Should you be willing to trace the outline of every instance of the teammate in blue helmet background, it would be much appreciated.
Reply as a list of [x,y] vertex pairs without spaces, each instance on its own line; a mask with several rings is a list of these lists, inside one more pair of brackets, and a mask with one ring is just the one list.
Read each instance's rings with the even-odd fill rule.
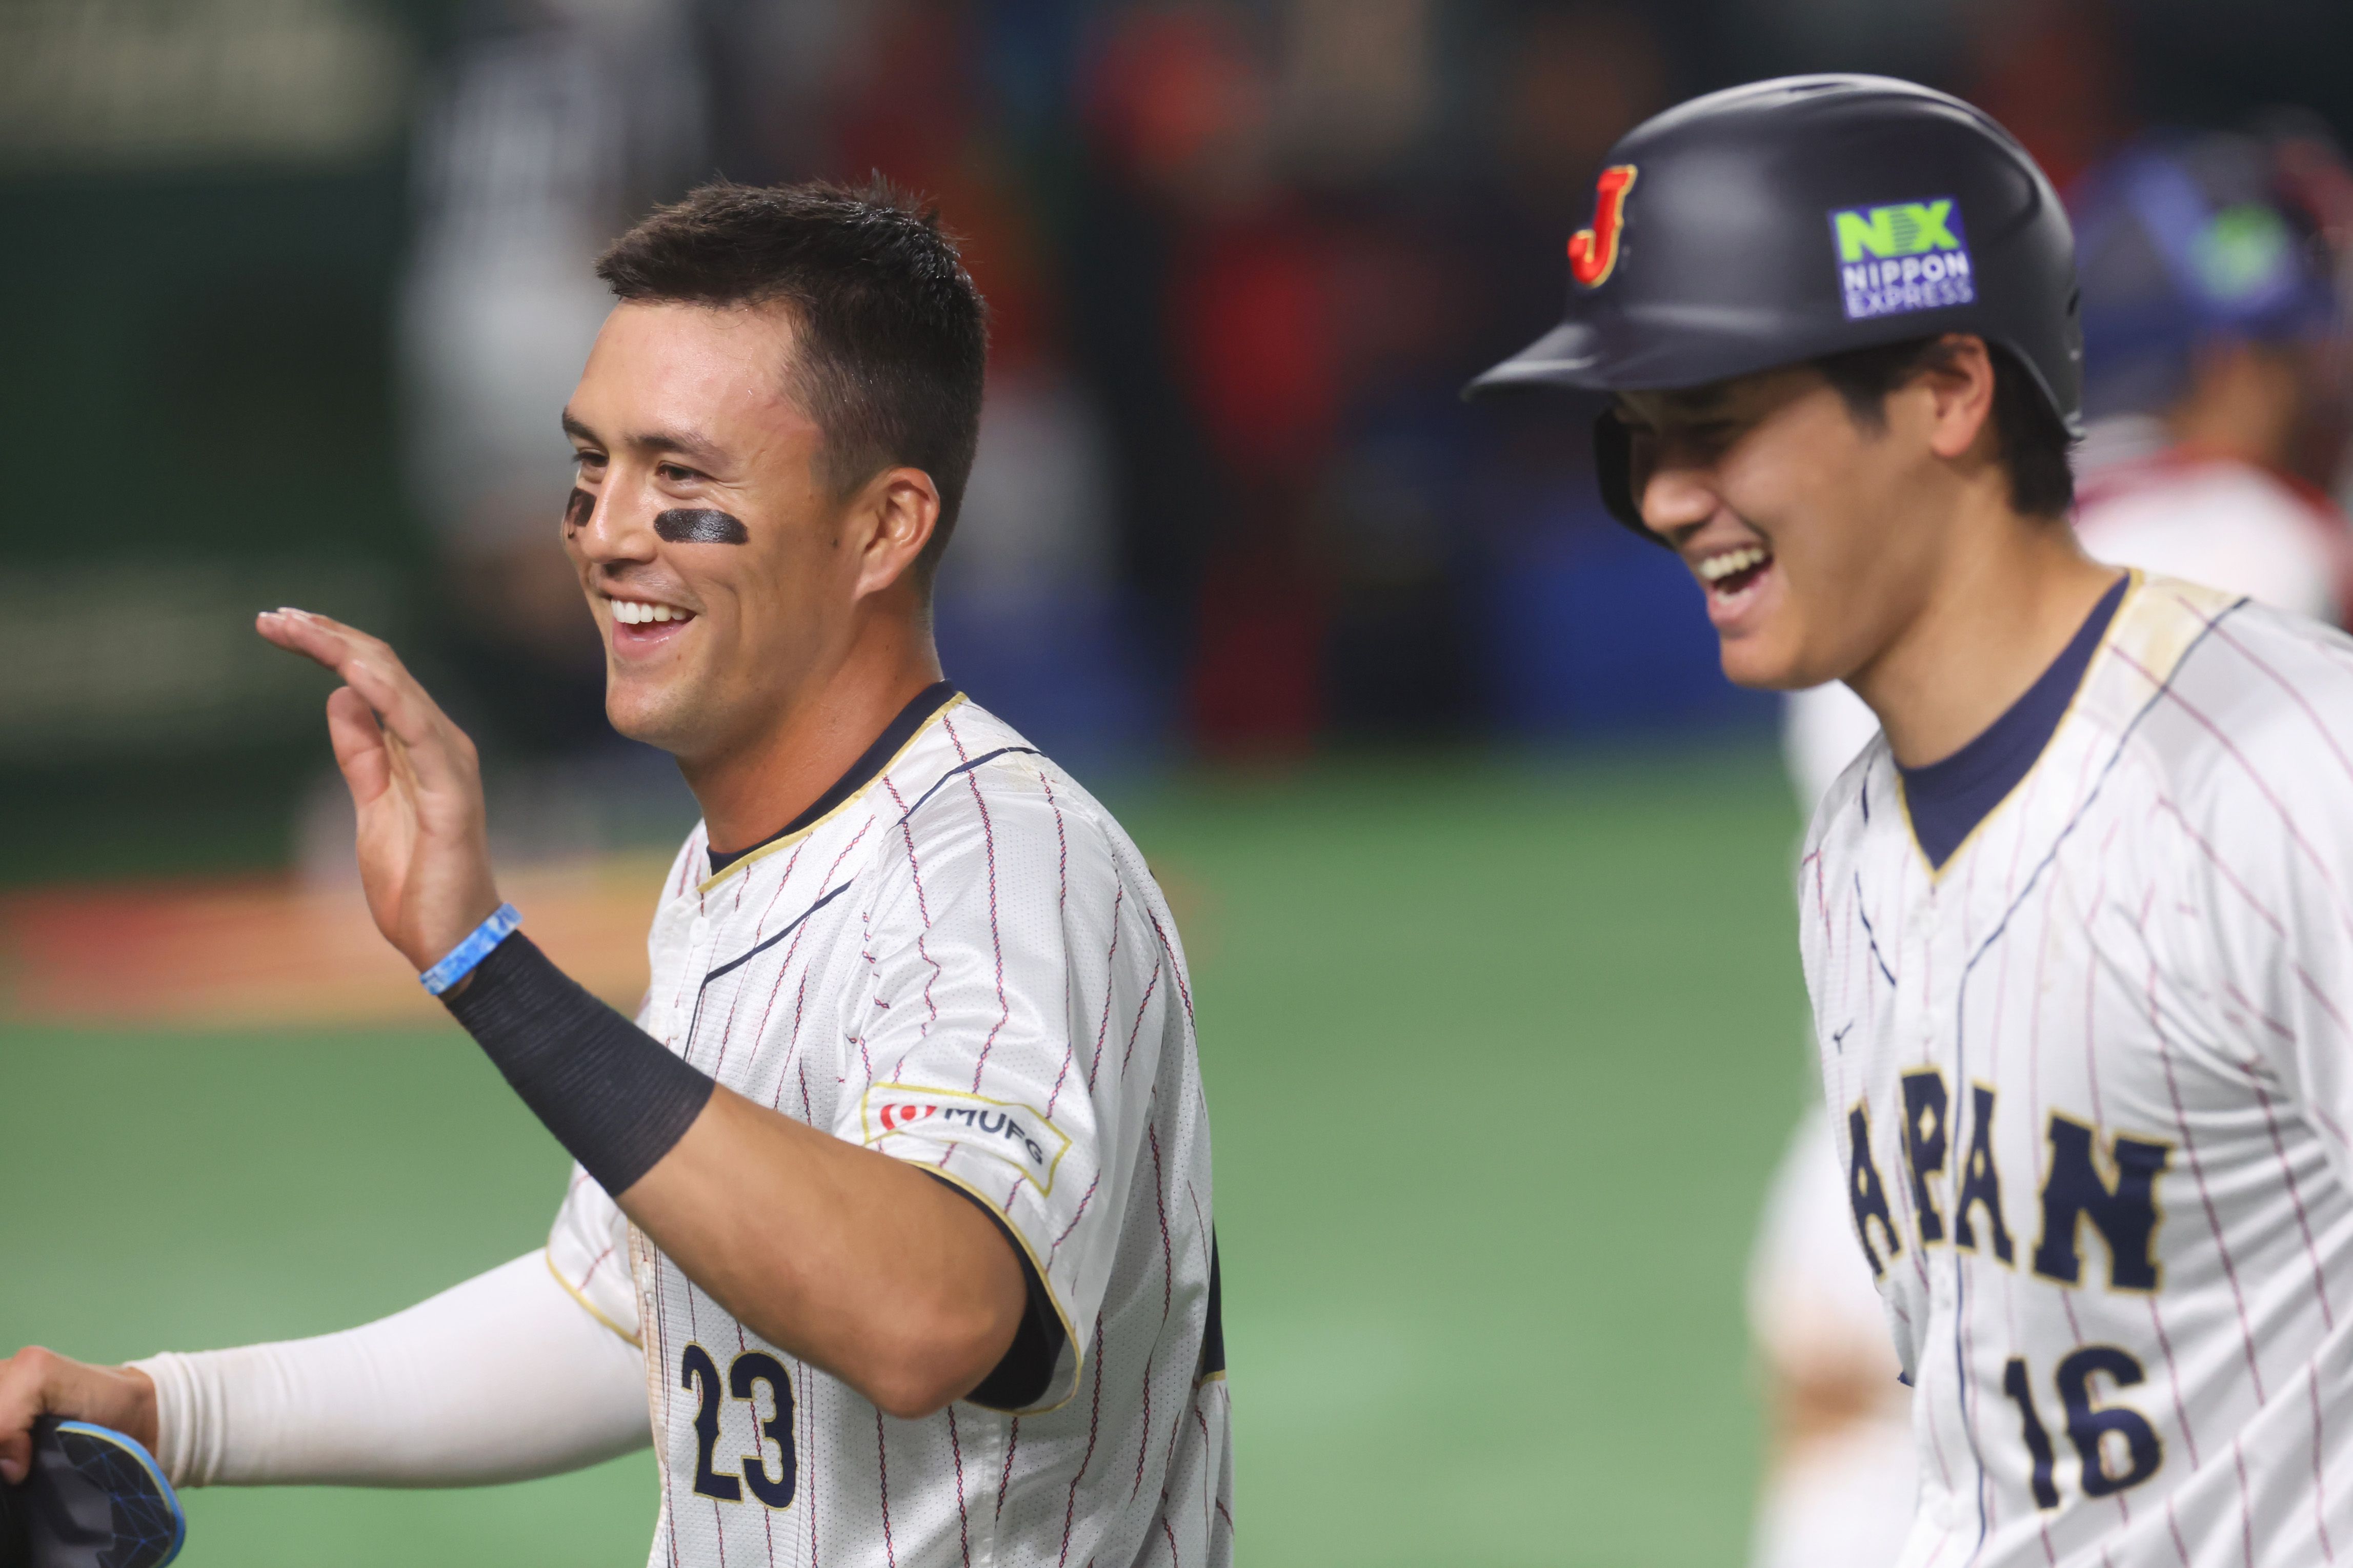
[[2086,417],[2139,416],[2169,412],[2198,397],[2213,364],[2257,359],[2282,376],[2281,391],[2311,368],[2306,350],[2335,330],[2340,312],[2327,237],[2333,184],[2312,162],[2329,155],[2315,133],[2279,137],[2162,132],[2145,136],[2089,172],[2071,198],[2084,299]]
[[2085,313],[2087,442],[2078,459],[2080,531],[2094,554],[2232,587],[2313,617],[2342,623],[2347,608],[2346,521],[2323,492],[2339,476],[2348,412],[2341,258],[2330,248],[2353,223],[2353,177],[2316,135],[2173,135],[2149,136],[2091,172],[2073,199]]

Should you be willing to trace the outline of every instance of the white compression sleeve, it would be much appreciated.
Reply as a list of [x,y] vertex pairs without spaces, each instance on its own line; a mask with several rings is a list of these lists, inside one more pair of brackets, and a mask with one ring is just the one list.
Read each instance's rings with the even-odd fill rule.
[[520,1480],[580,1468],[649,1445],[650,1436],[642,1353],[580,1304],[554,1276],[543,1253],[534,1251],[376,1323],[322,1337],[192,1354],[167,1353],[131,1363],[153,1378],[158,1394],[158,1460],[174,1485],[305,1483],[404,1487],[458,1486]]

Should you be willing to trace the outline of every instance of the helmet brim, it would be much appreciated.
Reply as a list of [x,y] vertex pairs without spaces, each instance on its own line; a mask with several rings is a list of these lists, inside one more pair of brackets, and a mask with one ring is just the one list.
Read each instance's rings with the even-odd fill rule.
[[1608,357],[1592,325],[1580,320],[1561,322],[1528,346],[1474,378],[1464,388],[1461,396],[1469,402],[1500,392],[1547,387],[1591,391],[1609,391]]
[[[1789,311],[1698,301],[1615,307],[1594,315],[1573,315],[1523,350],[1473,380],[1463,391],[1467,400],[1505,390],[1541,387],[1605,393],[1685,389],[1797,363],[1819,354],[1853,346],[1853,334],[1829,321],[1792,324]],[[1887,339],[1923,335],[1924,325],[1900,321],[1883,330]]]
[[2016,340],[1988,331],[1976,321],[1949,320],[1950,312],[1927,311],[1889,320],[1874,331],[1848,334],[1843,342],[1829,329],[1802,336],[1787,331],[1768,312],[1697,305],[1641,307],[1615,312],[1617,331],[1589,319],[1570,319],[1470,382],[1461,395],[1468,402],[1502,393],[1539,389],[1596,393],[1680,390],[1788,366],[1878,341],[1892,342],[1952,331],[1977,333],[2016,356],[2073,440],[2084,437],[2083,417],[2049,381],[2044,363]]

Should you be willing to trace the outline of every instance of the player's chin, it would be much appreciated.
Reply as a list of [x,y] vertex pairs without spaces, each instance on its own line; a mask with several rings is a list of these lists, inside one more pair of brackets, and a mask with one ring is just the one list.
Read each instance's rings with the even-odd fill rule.
[[625,738],[676,753],[681,750],[690,726],[682,719],[692,705],[682,679],[654,679],[646,673],[609,669],[605,712],[612,728]]
[[1710,620],[1718,636],[1722,668],[1727,679],[1744,688],[1770,690],[1796,689],[1819,683],[1822,677],[1811,671],[1814,662],[1806,656],[1802,617],[1778,563],[1769,563],[1730,594],[1715,588],[1707,589]]
[[1736,631],[1719,629],[1721,667],[1727,680],[1745,689],[1775,691],[1801,689],[1820,683],[1823,677],[1812,672],[1812,662],[1803,658],[1796,637],[1781,635],[1779,626],[1763,626]]

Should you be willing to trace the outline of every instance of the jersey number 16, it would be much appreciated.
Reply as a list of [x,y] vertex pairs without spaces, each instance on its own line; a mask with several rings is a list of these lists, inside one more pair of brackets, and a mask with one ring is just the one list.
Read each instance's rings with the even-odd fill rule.
[[[2141,1364],[2126,1352],[2110,1345],[2089,1345],[2077,1350],[2060,1362],[2052,1378],[2065,1415],[2065,1431],[2080,1459],[2082,1490],[2091,1498],[2113,1495],[2146,1481],[2162,1464],[2162,1445],[2147,1418],[2129,1408],[2094,1405],[2090,1380],[2104,1373],[2121,1388],[2146,1381]],[[2054,1479],[2055,1457],[2052,1440],[2038,1414],[2025,1360],[2012,1357],[2005,1366],[2002,1388],[2019,1410],[2024,1442],[2032,1462],[2031,1486],[2038,1508],[2055,1509],[2062,1500]]]

